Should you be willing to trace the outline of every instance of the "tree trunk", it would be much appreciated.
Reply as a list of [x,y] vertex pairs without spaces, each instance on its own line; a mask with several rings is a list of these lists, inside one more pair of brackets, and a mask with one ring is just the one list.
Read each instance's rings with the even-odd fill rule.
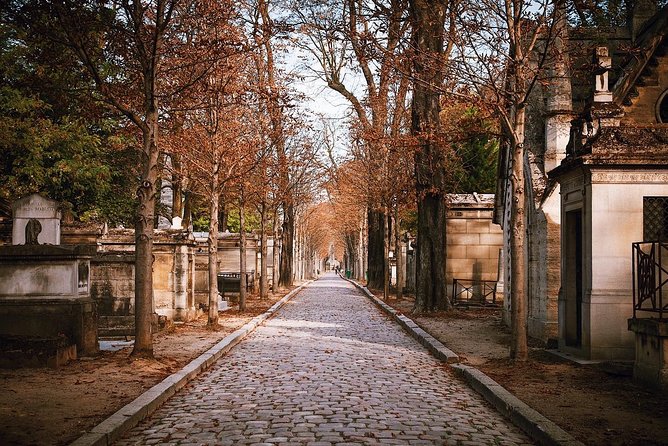
[[220,231],[223,232],[227,231],[228,227],[228,218],[229,216],[224,198],[225,197],[221,197],[219,209],[217,217],[219,224]]
[[514,130],[515,138],[512,156],[512,170],[511,174],[512,200],[510,223],[511,230],[510,235],[511,285],[511,336],[510,357],[516,360],[523,361],[528,360],[527,330],[526,278],[525,247],[526,230],[525,223],[526,219],[525,198],[524,145],[525,107],[518,107],[515,112],[515,126]]
[[358,251],[356,273],[355,278],[360,281],[364,280],[365,265],[364,264],[366,258],[364,248],[364,237],[365,233],[364,228],[364,223],[365,219],[363,217],[360,221],[358,235]]
[[191,226],[192,222],[192,210],[191,212],[192,204],[192,194],[186,190],[184,193],[183,216],[183,220],[182,224],[183,228],[187,229]]
[[171,215],[172,219],[172,225],[174,224],[174,217],[183,218],[183,192],[182,181],[178,172],[180,172],[180,163],[178,155],[173,154],[171,157],[173,171],[171,181],[173,195],[172,198],[172,211]]
[[368,273],[369,265],[368,263],[369,255],[368,224],[368,218],[362,218],[362,231],[363,241],[362,248],[363,252],[362,259],[362,280],[366,280],[368,285]]
[[367,227],[368,238],[367,265],[368,270],[367,275],[367,282],[369,288],[380,290],[384,288],[383,284],[385,275],[384,267],[385,263],[384,258],[384,215],[382,212],[369,209],[367,215],[368,222]]
[[213,167],[213,171],[211,181],[211,190],[209,215],[210,219],[209,233],[207,242],[208,250],[208,276],[209,280],[208,309],[207,327],[218,327],[218,288],[217,284],[218,262],[218,234],[219,230],[218,223],[219,201],[218,182],[218,167],[216,162]]
[[240,262],[240,281],[239,304],[239,311],[242,312],[246,310],[246,289],[247,285],[246,272],[246,244],[245,221],[244,210],[245,212],[245,203],[243,189],[240,195],[239,203],[240,221]]
[[440,117],[439,90],[442,84],[442,64],[437,62],[443,56],[444,30],[447,5],[446,0],[410,0],[410,9],[413,28],[413,44],[417,54],[413,61],[414,79],[414,90],[412,102],[412,133],[419,141],[419,147],[415,154],[416,186],[418,197],[418,224],[416,262],[416,293],[415,310],[419,312],[450,308],[446,293],[445,272],[445,225],[446,209],[444,197],[445,171],[441,149],[435,138],[440,129]]
[[273,252],[272,285],[272,293],[275,294],[277,293],[279,288],[280,274],[279,261],[280,263],[279,239],[280,241],[279,232],[279,223],[278,214],[276,209],[274,213],[273,230]]
[[390,276],[389,253],[389,243],[390,235],[389,237],[390,228],[389,221],[388,221],[390,217],[387,211],[387,207],[385,207],[385,211],[383,217],[383,287],[383,297],[386,301],[390,299],[390,292],[389,288],[390,284]]
[[396,295],[397,299],[401,299],[403,296],[403,287],[402,283],[404,279],[403,276],[403,261],[401,237],[399,214],[399,208],[397,204],[394,210],[394,222],[395,231],[394,248],[396,263]]
[[294,231],[295,227],[294,220],[294,206],[290,203],[284,203],[284,216],[282,238],[282,246],[280,260],[280,271],[279,286],[283,288],[290,288],[293,284],[293,272],[294,250]]
[[268,275],[267,255],[268,251],[267,244],[267,206],[266,201],[263,201],[261,207],[261,223],[260,244],[261,248],[260,271],[260,280],[259,285],[260,299],[268,299],[268,280],[267,273]]
[[135,231],[135,338],[132,356],[141,357],[153,357],[152,328],[153,300],[153,252],[154,218],[157,188],[156,190],[159,151],[157,146],[158,124],[158,112],[156,106],[147,115],[147,124],[143,131],[143,141],[144,159],[141,185],[137,192],[139,203]]

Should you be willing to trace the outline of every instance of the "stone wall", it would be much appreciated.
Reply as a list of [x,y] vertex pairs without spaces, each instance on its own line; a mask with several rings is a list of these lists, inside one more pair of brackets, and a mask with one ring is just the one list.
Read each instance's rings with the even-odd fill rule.
[[529,214],[529,226],[528,249],[529,253],[528,278],[528,312],[527,327],[529,336],[551,346],[556,346],[558,334],[558,297],[560,284],[560,197],[558,188],[554,188],[539,207]]
[[[154,311],[169,320],[186,321],[194,318],[199,314],[195,301],[195,243],[185,231],[156,231],[154,241],[154,262],[153,273]],[[91,296],[98,302],[100,317],[117,317],[132,316],[134,312],[134,234],[132,230],[111,230],[97,238],[98,249],[97,254],[92,260],[91,277]]]
[[493,195],[487,194],[463,195],[449,195],[450,202],[446,222],[446,250],[447,254],[446,267],[447,294],[451,298],[453,279],[480,281],[497,281],[500,251],[503,245],[503,234],[500,226],[492,222],[494,200]]
[[[195,250],[194,293],[196,305],[201,306],[208,305],[208,292],[209,288],[208,271],[208,251],[207,240],[204,233],[197,234],[196,241],[197,245]],[[239,272],[240,268],[239,234],[223,233],[218,242],[218,264],[217,271],[222,272]],[[247,235],[246,244],[246,268],[248,272],[254,271],[252,286],[254,290],[258,289],[260,262],[258,258],[259,249],[258,244],[259,238],[253,235]],[[267,257],[268,265],[268,282],[271,286],[273,262],[273,241],[269,240]]]

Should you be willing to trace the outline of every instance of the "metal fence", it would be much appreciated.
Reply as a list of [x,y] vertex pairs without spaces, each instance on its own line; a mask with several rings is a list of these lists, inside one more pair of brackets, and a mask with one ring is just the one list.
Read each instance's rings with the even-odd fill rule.
[[469,280],[463,279],[453,279],[451,299],[453,305],[476,306],[496,306],[500,304],[496,299],[496,281]]
[[632,317],[636,318],[639,311],[652,317],[657,314],[659,319],[664,319],[668,314],[668,301],[664,299],[664,291],[668,292],[668,265],[663,261],[668,262],[668,242],[650,241],[652,242],[636,242],[632,244],[633,262],[633,305],[634,313]]

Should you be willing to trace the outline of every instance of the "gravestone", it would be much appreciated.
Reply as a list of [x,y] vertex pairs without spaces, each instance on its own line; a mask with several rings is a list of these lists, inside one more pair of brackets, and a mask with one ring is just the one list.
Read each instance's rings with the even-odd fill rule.
[[43,244],[60,245],[60,226],[61,212],[59,203],[57,201],[48,199],[37,194],[33,194],[16,201],[12,205],[13,222],[12,241],[12,245],[41,245]]

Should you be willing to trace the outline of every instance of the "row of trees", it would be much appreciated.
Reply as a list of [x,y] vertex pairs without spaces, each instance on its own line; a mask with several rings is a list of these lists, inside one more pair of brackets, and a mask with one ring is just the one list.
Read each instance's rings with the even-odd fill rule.
[[[550,84],[549,65],[560,59],[559,39],[569,16],[581,24],[599,18],[598,10],[614,10],[612,2],[569,2],[565,0],[382,0],[249,0],[245,2],[202,0],[109,0],[105,2],[57,0],[10,0],[0,8],[3,87],[0,91],[3,179],[14,188],[1,191],[3,198],[45,187],[72,206],[74,215],[126,223],[132,207],[136,238],[136,355],[151,355],[152,241],[162,179],[169,179],[175,196],[170,217],[187,221],[198,202],[209,225],[210,284],[210,324],[216,324],[216,233],[232,207],[237,209],[240,233],[244,238],[247,210],[258,216],[261,236],[261,296],[267,295],[267,234],[282,238],[282,251],[272,283],[288,287],[294,280],[295,250],[302,256],[322,256],[332,247],[345,250],[359,277],[368,271],[368,284],[388,294],[389,253],[392,243],[396,253],[407,228],[417,233],[416,309],[424,312],[449,307],[445,289],[445,217],[447,193],[490,189],[490,171],[497,147],[511,160],[512,206],[511,232],[513,356],[526,358],[525,251],[525,210],[530,204],[525,191],[525,113],[532,90]],[[308,133],[278,56],[294,45],[313,59],[308,70],[349,103],[349,154],[340,157],[327,128],[317,138]],[[333,204],[325,207],[305,205],[316,195],[322,166],[316,151],[325,147],[330,158],[326,187]],[[138,184],[134,206],[129,191]]]
[[[525,143],[527,109],[535,89],[550,89],[551,83],[560,82],[558,66],[564,62],[564,40],[567,27],[613,23],[620,16],[621,4],[615,1],[585,2],[562,0],[393,0],[381,1],[350,0],[309,2],[299,1],[297,15],[304,46],[318,63],[310,67],[327,86],[349,102],[354,118],[351,123],[352,149],[348,158],[339,164],[330,186],[340,215],[350,217],[339,223],[339,239],[351,264],[359,267],[358,276],[368,269],[368,286],[388,292],[390,235],[394,235],[394,252],[400,252],[402,227],[407,229],[412,209],[416,215],[416,311],[427,311],[449,308],[445,285],[445,219],[448,193],[492,190],[495,179],[489,175],[497,149],[501,149],[510,169],[499,176],[509,180],[511,192],[509,232],[511,273],[510,284],[512,333],[511,357],[522,360],[527,358],[526,234],[528,209],[534,205],[526,188],[527,151]],[[627,11],[643,5],[626,1]],[[366,263],[358,258],[366,251]]]
[[[275,251],[274,288],[292,286],[294,257],[296,215],[313,194],[318,168],[312,131],[293,106],[297,96],[289,87],[290,79],[280,70],[274,53],[281,52],[286,29],[273,21],[268,0],[245,2],[198,0],[173,0],[89,2],[85,1],[15,0],[1,7],[2,57],[2,122],[4,146],[2,176],[17,188],[1,191],[5,201],[29,192],[44,191],[72,205],[72,216],[84,220],[103,220],[121,224],[134,223],[136,244],[135,283],[136,334],[133,355],[152,356],[152,256],[154,227],[160,209],[159,197],[165,179],[174,190],[170,219],[190,224],[192,212],[199,207],[209,229],[209,325],[217,326],[217,236],[220,224],[233,208],[239,217],[240,246],[245,247],[246,217],[250,212],[259,214],[262,258],[260,289],[261,298],[268,294],[267,261],[268,233],[283,240],[280,259]],[[240,307],[245,307],[245,294],[241,292]]]

